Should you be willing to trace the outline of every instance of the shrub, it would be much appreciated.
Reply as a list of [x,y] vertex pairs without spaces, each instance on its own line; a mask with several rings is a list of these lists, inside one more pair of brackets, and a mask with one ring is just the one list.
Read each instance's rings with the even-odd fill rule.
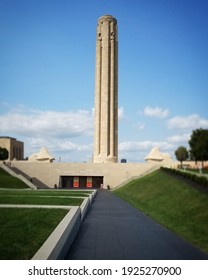
[[195,174],[190,173],[183,171],[182,171],[178,169],[174,169],[165,167],[161,167],[161,169],[172,173],[183,177],[194,182],[198,184],[203,185],[208,187],[208,180],[207,178],[203,176],[199,176]]

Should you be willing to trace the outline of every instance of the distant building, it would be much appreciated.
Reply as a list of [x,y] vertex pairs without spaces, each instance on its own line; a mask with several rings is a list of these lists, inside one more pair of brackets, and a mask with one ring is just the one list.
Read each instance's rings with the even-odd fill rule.
[[47,148],[46,147],[42,147],[38,153],[33,153],[30,157],[29,155],[28,161],[33,162],[53,162],[55,159],[49,152]]
[[149,162],[168,162],[172,160],[171,156],[167,153],[161,153],[158,147],[154,147],[150,152],[145,158],[146,161]]
[[10,137],[6,136],[0,136],[0,147],[2,148],[6,148],[8,150],[9,154],[8,160],[23,160],[24,158],[24,143],[15,139],[15,138]]

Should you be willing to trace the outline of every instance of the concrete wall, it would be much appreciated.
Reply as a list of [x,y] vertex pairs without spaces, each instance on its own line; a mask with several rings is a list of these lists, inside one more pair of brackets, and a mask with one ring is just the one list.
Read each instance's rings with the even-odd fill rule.
[[37,178],[49,187],[53,188],[55,184],[59,185],[59,176],[104,176],[104,189],[109,185],[112,189],[134,177],[138,177],[151,171],[158,168],[162,164],[154,163],[45,163],[22,161],[12,161],[11,165],[19,169],[25,173],[30,177]]

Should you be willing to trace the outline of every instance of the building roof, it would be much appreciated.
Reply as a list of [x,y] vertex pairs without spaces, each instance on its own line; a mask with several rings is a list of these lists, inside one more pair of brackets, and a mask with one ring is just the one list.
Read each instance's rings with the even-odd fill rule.
[[161,153],[158,147],[154,147],[150,152],[145,158],[145,160],[149,160],[162,161],[166,159],[170,159],[171,158],[169,154],[165,153]]
[[51,162],[56,159],[49,153],[47,148],[46,147],[42,147],[38,153],[34,153],[27,159],[30,161],[49,161]]
[[48,149],[44,147],[43,146],[40,150],[40,151],[37,155],[36,159],[39,160],[54,160],[54,157],[53,156],[49,154]]
[[0,136],[1,139],[11,139],[16,140],[16,138],[7,136]]

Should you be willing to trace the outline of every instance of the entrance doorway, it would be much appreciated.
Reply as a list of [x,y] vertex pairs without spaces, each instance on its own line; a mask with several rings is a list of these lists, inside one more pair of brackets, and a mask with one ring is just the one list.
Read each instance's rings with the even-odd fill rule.
[[103,183],[103,176],[60,176],[60,188],[69,189],[89,189],[91,188],[96,189],[100,188]]

